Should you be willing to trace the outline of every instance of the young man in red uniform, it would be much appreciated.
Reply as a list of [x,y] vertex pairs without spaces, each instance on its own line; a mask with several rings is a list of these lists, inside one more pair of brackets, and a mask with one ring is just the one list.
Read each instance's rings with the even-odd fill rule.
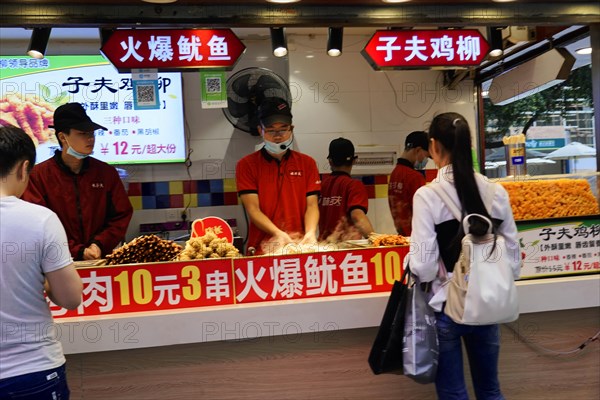
[[320,178],[316,162],[310,157],[291,149],[293,138],[292,115],[288,104],[280,99],[268,99],[259,105],[258,112],[259,124],[257,128],[264,141],[264,147],[240,160],[236,167],[236,181],[238,193],[250,220],[247,245],[247,254],[261,254],[273,252],[296,239],[301,239],[301,243],[316,243],[316,231],[319,219],[318,198],[321,186]]
[[346,240],[354,240],[368,237],[373,232],[373,228],[366,214],[368,210],[368,195],[363,183],[350,177],[352,167],[356,159],[354,146],[350,140],[343,138],[338,138],[330,142],[328,158],[332,173],[323,177],[321,194],[319,201],[320,218],[319,223],[319,241],[326,240],[330,242],[336,242]]
[[423,174],[415,169],[423,169],[427,163],[429,155],[428,150],[428,140],[427,133],[422,131],[416,131],[409,134],[405,141],[405,148],[394,169],[391,174],[388,189],[388,200],[395,227],[399,235],[410,236],[411,232],[411,227],[413,204],[413,197],[418,188],[425,185],[426,182]]
[[110,253],[125,237],[126,231],[133,212],[128,196],[115,168],[88,155],[93,153],[96,130],[106,128],[92,121],[80,103],[68,103],[55,109],[53,124],[61,149],[56,151],[54,157],[35,166],[32,171],[27,189],[23,196],[24,200],[47,207],[57,214],[66,231],[71,255],[76,260],[90,260],[99,259]]

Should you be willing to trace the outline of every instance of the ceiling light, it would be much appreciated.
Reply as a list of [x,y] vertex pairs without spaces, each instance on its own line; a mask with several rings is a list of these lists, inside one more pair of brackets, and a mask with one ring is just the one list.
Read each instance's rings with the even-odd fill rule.
[[576,53],[580,55],[588,55],[592,53],[592,47],[586,47],[582,48],[575,50]]
[[343,27],[335,27],[337,28],[330,27],[329,30],[327,46],[327,52],[329,56],[336,57],[342,55],[343,33]]
[[382,0],[382,2],[387,3],[392,3],[390,4],[399,3],[409,2],[412,0]]
[[502,3],[507,2],[513,2],[517,0],[491,0],[494,2]]
[[27,54],[33,58],[40,59],[44,58],[45,53],[51,31],[51,28],[35,28],[33,29],[28,49]]
[[275,28],[270,28],[271,33],[272,47],[273,52],[274,56],[279,57],[283,57],[287,55],[288,51],[287,46],[287,42],[285,32],[285,28],[281,27],[277,27]]
[[503,41],[502,34],[502,27],[487,27],[487,39],[490,46],[490,50],[489,55],[492,57],[499,57],[503,55],[504,51]]
[[144,2],[158,4],[165,4],[177,2],[179,0],[141,0]]
[[284,4],[293,3],[301,1],[302,0],[266,0],[267,2],[280,4]]

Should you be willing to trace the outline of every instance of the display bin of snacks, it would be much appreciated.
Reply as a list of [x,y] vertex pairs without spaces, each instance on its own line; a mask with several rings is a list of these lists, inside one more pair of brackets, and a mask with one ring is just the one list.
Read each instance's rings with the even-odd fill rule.
[[548,277],[600,273],[600,219],[599,172],[578,174],[510,177],[495,180],[507,190],[514,217],[517,225],[519,244],[523,261],[520,279],[544,278]]
[[508,177],[495,180],[501,184],[508,192],[515,221],[579,216],[596,215],[600,213],[599,179],[600,173],[590,173],[574,174]]

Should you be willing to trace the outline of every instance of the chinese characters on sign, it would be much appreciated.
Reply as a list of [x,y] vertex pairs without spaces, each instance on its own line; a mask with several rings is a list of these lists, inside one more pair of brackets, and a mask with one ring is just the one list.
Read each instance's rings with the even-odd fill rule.
[[57,318],[136,312],[161,311],[170,309],[230,305],[255,302],[383,292],[389,291],[394,281],[401,277],[402,261],[408,250],[409,246],[289,255],[284,256],[205,260],[91,268],[78,269],[84,284],[83,301],[78,309],[70,311],[51,304],[52,315]]
[[587,273],[592,272],[600,272],[600,220],[585,220],[585,223],[565,223],[558,225],[548,225],[522,229],[519,233],[519,241],[522,253],[523,263],[521,278],[528,278],[551,275]]
[[489,45],[478,30],[383,30],[375,33],[364,48],[362,53],[375,69],[388,68],[417,68],[436,66],[443,66],[454,67],[479,65],[487,55],[489,49]]
[[199,68],[232,68],[240,55],[245,51],[245,47],[230,29],[193,29],[171,30],[145,30],[116,30],[102,47],[101,50],[117,69],[154,68],[163,70],[168,69]]

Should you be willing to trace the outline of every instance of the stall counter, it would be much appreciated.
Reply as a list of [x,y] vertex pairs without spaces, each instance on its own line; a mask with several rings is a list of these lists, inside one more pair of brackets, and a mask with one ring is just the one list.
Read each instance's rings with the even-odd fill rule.
[[[306,333],[325,334],[339,330],[378,326],[393,282],[400,276],[402,260],[408,251],[408,246],[340,250],[320,253],[184,262],[175,262],[78,269],[85,284],[83,306],[70,312],[51,306],[55,319],[56,333],[63,345],[65,353],[69,354],[227,340],[244,340],[282,335],[289,337]],[[521,313],[529,313],[600,306],[600,274],[517,281]]]

